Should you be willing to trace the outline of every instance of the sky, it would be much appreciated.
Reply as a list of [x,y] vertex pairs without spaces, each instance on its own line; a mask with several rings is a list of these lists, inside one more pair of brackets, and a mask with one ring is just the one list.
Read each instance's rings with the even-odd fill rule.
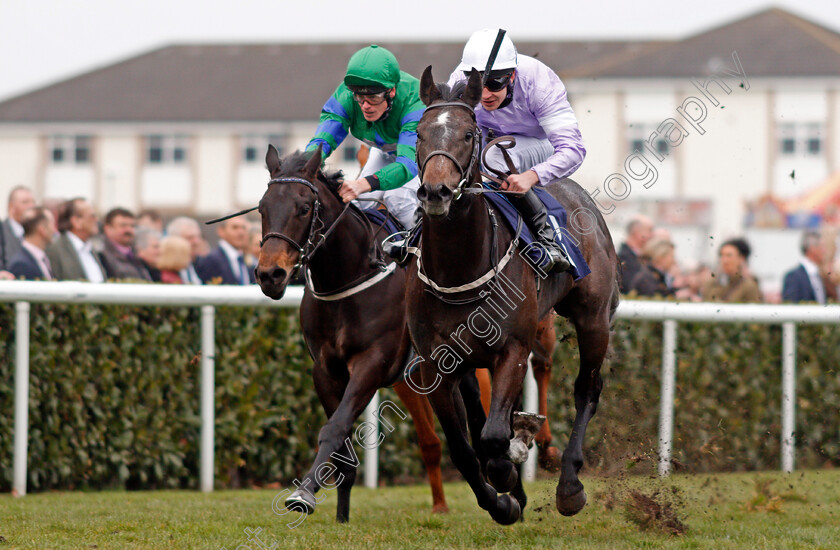
[[840,32],[840,7],[835,0],[657,0],[633,2],[614,0],[543,0],[539,2],[496,0],[457,2],[451,0],[393,1],[388,2],[333,0],[307,1],[267,0],[0,0],[0,100],[164,46],[177,43],[318,42],[352,40],[371,41],[384,40],[465,42],[473,30],[488,27],[504,27],[514,41],[529,39],[629,39],[682,38],[770,7],[780,7]]

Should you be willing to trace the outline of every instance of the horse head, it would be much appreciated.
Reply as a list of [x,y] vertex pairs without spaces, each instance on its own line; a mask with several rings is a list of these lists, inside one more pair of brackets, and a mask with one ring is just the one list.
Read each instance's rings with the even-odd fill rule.
[[255,271],[256,278],[264,294],[275,300],[282,297],[289,282],[308,261],[322,234],[323,222],[321,218],[322,202],[321,189],[337,183],[332,181],[341,175],[324,176],[320,168],[322,156],[320,147],[312,154],[296,152],[282,161],[276,148],[270,144],[265,158],[271,179],[258,207],[262,225],[262,238],[258,265]]
[[477,70],[472,70],[466,83],[459,83],[451,88],[444,84],[435,84],[430,65],[422,75],[420,85],[420,97],[427,107],[418,125],[416,150],[419,162],[421,183],[417,195],[424,212],[431,217],[447,216],[453,200],[458,198],[464,186],[478,179],[478,155],[481,145],[481,135],[475,119],[474,107],[481,98],[482,88],[480,75]]

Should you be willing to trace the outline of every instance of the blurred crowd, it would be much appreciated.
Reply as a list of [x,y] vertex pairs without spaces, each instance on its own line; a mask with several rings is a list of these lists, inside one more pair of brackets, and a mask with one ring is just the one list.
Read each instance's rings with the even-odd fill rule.
[[144,210],[136,214],[125,208],[113,207],[101,219],[90,202],[83,198],[37,204],[31,191],[25,187],[15,187],[8,196],[8,216],[0,225],[0,279],[53,280],[80,280],[98,283],[113,280],[128,280],[177,284],[220,284],[245,285],[255,283],[254,268],[258,257],[261,234],[259,224],[239,216],[217,224],[218,245],[211,247],[203,237],[198,221],[186,216],[174,217],[165,226],[162,216],[154,210]]
[[[212,248],[202,235],[198,220],[184,216],[175,217],[165,224],[160,214],[153,210],[144,210],[136,214],[125,208],[111,208],[101,219],[90,202],[83,198],[37,204],[31,191],[25,187],[15,187],[8,196],[8,216],[0,225],[0,279],[113,281],[130,280],[176,284],[221,284],[242,285],[255,284],[254,269],[259,253],[261,234],[259,223],[237,216],[216,225],[217,244]],[[629,296],[658,296],[690,301],[755,303],[767,301],[749,265],[751,247],[744,238],[732,238],[719,246],[717,264],[682,266],[676,261],[676,247],[667,230],[656,227],[650,218],[637,214],[626,226],[626,239],[618,249],[621,271],[620,285],[622,293]],[[781,301],[825,303],[838,300],[840,273],[835,267],[835,238],[808,230],[802,236],[800,246],[801,260],[785,274],[781,294]]]
[[[757,303],[767,301],[760,290],[759,282],[750,270],[749,263],[752,248],[744,238],[732,238],[719,245],[717,265],[710,266],[699,264],[687,267],[678,265],[673,241],[667,231],[656,227],[650,218],[640,215],[632,218],[626,228],[626,240],[620,246],[618,254],[622,269],[620,283],[621,293],[631,296],[659,296],[699,302]],[[824,304],[838,299],[839,273],[835,266],[835,236],[807,230],[802,236],[799,251],[801,258],[798,264],[790,266],[783,279],[781,300],[787,302],[812,302]]]

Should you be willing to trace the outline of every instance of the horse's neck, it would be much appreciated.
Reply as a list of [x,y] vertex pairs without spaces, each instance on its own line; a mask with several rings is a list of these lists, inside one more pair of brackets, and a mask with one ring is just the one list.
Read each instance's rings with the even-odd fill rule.
[[422,262],[424,272],[438,284],[444,286],[456,286],[462,284],[472,277],[476,278],[482,275],[496,262],[497,258],[490,259],[492,243],[494,236],[485,201],[478,195],[464,195],[460,200],[469,201],[468,205],[459,208],[444,219],[425,218],[423,222],[422,243]]
[[[370,270],[369,252],[370,242],[368,231],[362,224],[368,223],[360,219],[358,215],[352,212],[345,212],[335,229],[312,257],[310,264],[310,274],[316,290],[320,292],[329,292],[345,285]],[[344,206],[334,196],[330,196],[323,201],[323,211],[324,233],[331,227],[343,210]]]

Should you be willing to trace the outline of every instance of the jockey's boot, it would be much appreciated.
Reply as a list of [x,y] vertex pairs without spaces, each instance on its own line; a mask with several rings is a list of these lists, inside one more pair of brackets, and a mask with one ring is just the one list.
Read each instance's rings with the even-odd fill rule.
[[546,207],[540,200],[536,193],[531,189],[523,194],[509,194],[508,197],[523,217],[538,243],[543,247],[549,259],[549,265],[544,269],[548,272],[566,272],[571,266],[564,253],[554,239],[554,230],[549,219]]
[[413,226],[406,231],[390,236],[383,241],[382,246],[385,254],[394,259],[398,265],[403,266],[407,264],[409,259],[408,246],[416,227],[422,221],[422,207],[418,206],[415,211],[413,217]]

